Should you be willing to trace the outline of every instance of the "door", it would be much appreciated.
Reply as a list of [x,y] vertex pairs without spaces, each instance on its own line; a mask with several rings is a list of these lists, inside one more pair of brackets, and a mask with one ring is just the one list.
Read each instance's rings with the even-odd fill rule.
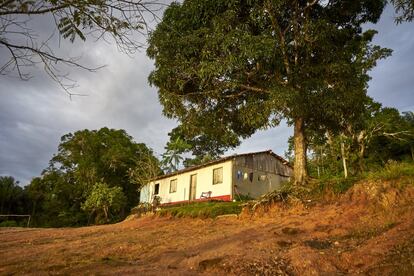
[[197,176],[198,175],[194,174],[190,176],[190,187],[189,196],[189,200],[195,200],[196,198],[196,192],[197,180]]

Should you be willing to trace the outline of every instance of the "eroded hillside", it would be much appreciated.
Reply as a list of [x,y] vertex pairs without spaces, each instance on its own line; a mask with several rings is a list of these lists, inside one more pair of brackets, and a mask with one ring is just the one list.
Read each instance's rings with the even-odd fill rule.
[[226,217],[211,220],[143,217],[112,225],[77,228],[55,229],[40,229],[6,228],[0,230],[0,274],[80,274],[122,274],[153,275],[163,273],[174,275],[213,274],[253,275],[289,275],[348,274],[364,273],[370,275],[412,275],[414,268],[414,187],[410,185],[400,186],[397,181],[379,182],[360,182],[342,196],[328,202],[299,202],[274,206],[266,213],[251,215],[245,213],[238,218]]

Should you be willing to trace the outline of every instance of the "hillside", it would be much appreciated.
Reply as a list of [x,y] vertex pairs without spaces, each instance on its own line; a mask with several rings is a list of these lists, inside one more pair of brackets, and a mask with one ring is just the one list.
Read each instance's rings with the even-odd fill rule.
[[302,203],[276,204],[266,213],[257,213],[251,217],[246,211],[239,218],[225,217],[216,219],[162,218],[144,217],[110,225],[77,228],[47,229],[4,228],[0,230],[0,274],[80,274],[122,274],[153,275],[163,273],[175,275],[188,275],[199,274],[268,275],[353,274],[362,273],[370,275],[413,275],[414,266],[414,186],[400,183],[412,183],[412,178],[387,181],[368,181],[357,184],[336,200],[313,201]]

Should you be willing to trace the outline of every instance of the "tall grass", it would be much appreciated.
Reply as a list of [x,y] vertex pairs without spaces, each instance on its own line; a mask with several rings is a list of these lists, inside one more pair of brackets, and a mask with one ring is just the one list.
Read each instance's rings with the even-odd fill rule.
[[405,162],[389,161],[384,167],[378,170],[368,172],[363,175],[363,178],[371,180],[392,180],[397,179],[403,177],[413,177],[414,179],[414,162]]

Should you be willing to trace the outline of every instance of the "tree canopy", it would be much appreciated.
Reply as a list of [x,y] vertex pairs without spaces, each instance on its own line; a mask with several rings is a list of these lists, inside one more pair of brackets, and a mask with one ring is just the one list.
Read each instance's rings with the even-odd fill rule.
[[412,21],[414,18],[414,1],[412,0],[391,0],[390,2],[394,5],[396,13],[397,13],[396,21],[397,23],[401,23],[405,21]]
[[[123,130],[118,130],[103,128],[99,130],[82,130],[62,136],[58,151],[51,160],[48,168],[44,170],[41,177],[35,178],[27,188],[28,193],[33,203],[31,207],[36,221],[40,224],[53,224],[50,226],[81,225],[94,220],[106,222],[108,218],[115,221],[124,217],[139,201],[139,188],[148,181],[149,167],[153,169],[152,173],[156,175],[161,173],[159,162],[153,154],[152,150],[142,143],[135,143],[129,135]],[[99,195],[100,190],[105,194]],[[104,216],[105,220],[99,219]]]
[[304,183],[307,177],[306,164],[306,129],[310,127],[338,128],[341,120],[347,116],[348,109],[356,113],[361,109],[358,100],[365,97],[369,77],[367,73],[375,65],[377,60],[389,55],[390,51],[371,44],[375,31],[362,31],[361,25],[367,22],[377,22],[387,1],[370,0],[358,1],[276,1],[266,0],[256,1],[234,0],[230,1],[216,0],[185,0],[182,4],[174,3],[166,10],[162,21],[150,36],[147,54],[155,60],[155,69],[149,76],[150,83],[157,87],[164,114],[180,121],[180,130],[193,140],[206,135],[211,140],[220,141],[221,147],[231,147],[238,144],[239,138],[250,137],[256,130],[277,126],[283,117],[294,125],[295,177],[297,183]]

